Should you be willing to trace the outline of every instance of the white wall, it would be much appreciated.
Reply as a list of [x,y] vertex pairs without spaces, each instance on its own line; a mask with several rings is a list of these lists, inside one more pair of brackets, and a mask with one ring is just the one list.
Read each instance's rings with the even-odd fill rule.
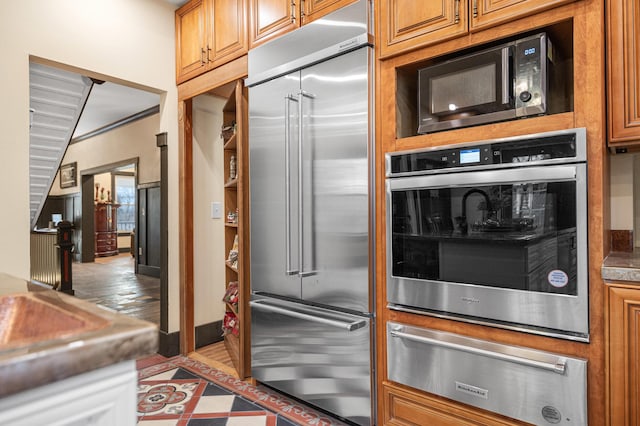
[[193,150],[194,224],[198,231],[194,233],[194,288],[195,304],[194,321],[196,326],[224,319],[224,305],[222,301],[225,285],[224,254],[224,211],[221,219],[211,219],[211,201],[224,202],[223,140],[219,137],[223,119],[222,112],[225,100],[207,95],[202,95],[195,98],[193,104]]
[[611,215],[611,230],[634,230],[634,195],[633,191],[634,181],[634,155],[610,155]]
[[178,219],[178,147],[177,92],[175,84],[175,48],[174,7],[160,0],[22,0],[0,2],[0,39],[2,43],[2,54],[0,58],[0,91],[2,98],[0,105],[0,151],[3,157],[0,169],[0,197],[4,208],[0,209],[0,223],[5,223],[4,238],[11,243],[0,254],[0,271],[24,278],[29,278],[29,214],[28,197],[29,59],[30,55],[67,66],[74,71],[80,71],[87,75],[156,92],[161,94],[161,108],[157,133],[166,131],[168,135],[169,181],[168,195],[169,293],[169,333],[179,329]]

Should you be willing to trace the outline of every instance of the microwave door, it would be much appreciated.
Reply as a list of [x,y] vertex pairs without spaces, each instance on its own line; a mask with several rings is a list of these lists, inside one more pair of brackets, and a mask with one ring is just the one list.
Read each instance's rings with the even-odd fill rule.
[[495,48],[425,68],[419,71],[419,126],[418,133],[425,133],[447,129],[515,118],[513,90],[512,52],[514,48],[510,45],[499,48]]

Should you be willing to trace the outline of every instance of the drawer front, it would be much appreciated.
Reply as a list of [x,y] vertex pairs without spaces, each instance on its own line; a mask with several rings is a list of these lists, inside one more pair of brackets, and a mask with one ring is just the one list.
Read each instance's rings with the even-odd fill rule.
[[587,423],[586,389],[586,360],[578,359],[530,349],[493,343],[454,334],[387,322],[387,342],[388,376],[390,380],[415,388],[516,419],[540,425],[551,424],[577,425]]

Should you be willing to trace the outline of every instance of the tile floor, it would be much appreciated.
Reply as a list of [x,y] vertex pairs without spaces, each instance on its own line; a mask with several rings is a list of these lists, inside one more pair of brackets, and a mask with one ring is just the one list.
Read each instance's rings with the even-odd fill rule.
[[345,426],[345,424],[298,402],[289,399],[270,389],[245,382],[190,358],[178,356],[169,359],[156,355],[148,359],[138,361],[138,425],[143,426],[285,426],[306,425],[329,426]]

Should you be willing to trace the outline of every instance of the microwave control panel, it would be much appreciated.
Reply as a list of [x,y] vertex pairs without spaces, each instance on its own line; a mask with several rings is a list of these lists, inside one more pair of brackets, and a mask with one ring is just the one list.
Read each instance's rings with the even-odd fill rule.
[[425,172],[474,166],[502,165],[520,163],[543,162],[548,160],[567,159],[575,159],[576,153],[576,133],[566,133],[558,135],[497,142],[419,151],[413,151],[389,154],[387,165],[387,175],[391,176]]

